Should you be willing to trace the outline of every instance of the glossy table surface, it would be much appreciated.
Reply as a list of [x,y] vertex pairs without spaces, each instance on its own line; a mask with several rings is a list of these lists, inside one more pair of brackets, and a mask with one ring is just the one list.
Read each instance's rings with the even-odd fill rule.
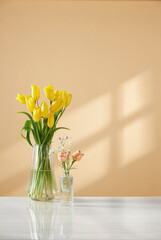
[[141,239],[150,240],[161,240],[161,197],[126,197],[84,198],[75,198],[73,206],[64,205],[60,204],[58,198],[52,202],[39,202],[33,201],[27,198],[19,197],[0,197],[0,239],[24,240],[33,239],[39,239],[46,240],[50,239],[55,240],[63,239],[82,240],[109,240],[107,239],[114,240]]

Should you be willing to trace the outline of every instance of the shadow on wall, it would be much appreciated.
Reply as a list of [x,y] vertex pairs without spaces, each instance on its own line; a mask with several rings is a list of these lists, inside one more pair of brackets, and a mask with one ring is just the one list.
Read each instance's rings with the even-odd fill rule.
[[[157,146],[157,117],[155,107],[154,84],[151,71],[147,71],[142,73],[114,88],[113,90],[102,97],[102,102],[96,99],[93,103],[96,107],[92,117],[91,114],[91,108],[88,109],[91,119],[93,116],[93,134],[88,124],[83,129],[86,133],[87,136],[89,130],[90,132],[89,136],[77,141],[76,145],[77,145],[86,152],[86,159],[80,165],[81,171],[83,178],[77,178],[76,173],[74,174],[76,183],[75,186],[75,193],[79,196],[113,196],[136,195],[140,196],[149,195],[161,195],[161,190],[159,192],[158,188],[161,189],[161,184],[160,178],[161,174],[161,162],[158,154],[159,150]],[[78,115],[74,114],[75,118],[75,122],[79,121],[77,118]],[[83,110],[79,114],[79,116],[83,115]],[[82,186],[80,188],[80,181]],[[96,110],[99,109],[100,113]],[[102,116],[106,114],[108,116]],[[102,123],[102,117],[104,120]]]
[[[158,186],[161,190],[160,175],[161,177],[161,162],[156,151],[158,151],[157,142],[157,133],[156,127],[157,123],[155,106],[154,85],[151,71],[146,71],[118,85],[114,86],[109,92],[105,93],[83,105],[76,108],[69,114],[65,115],[62,121],[72,129],[70,135],[75,137],[73,138],[76,149],[78,145],[85,153],[85,157],[78,165],[79,170],[72,171],[75,183],[75,196],[110,196],[139,195],[158,195]],[[22,170],[8,178],[0,182],[1,195],[10,195],[15,194],[15,189],[26,186],[29,178],[29,168],[21,168]],[[58,176],[60,172],[56,165],[57,181],[59,181]],[[17,149],[18,145],[13,148]]]

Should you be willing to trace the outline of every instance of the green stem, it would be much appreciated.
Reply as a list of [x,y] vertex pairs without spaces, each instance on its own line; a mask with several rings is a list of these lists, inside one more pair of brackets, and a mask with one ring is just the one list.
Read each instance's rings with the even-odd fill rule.
[[71,169],[71,168],[76,161],[77,160],[73,160],[71,164],[69,169]]
[[43,130],[46,124],[46,120],[47,119],[43,118]]
[[60,118],[64,112],[66,108],[67,107],[63,108],[63,109],[60,114],[57,118],[56,122],[55,123],[55,127],[58,122]]
[[39,145],[41,145],[40,136],[39,138],[38,127],[36,123],[36,130],[38,139]]
[[55,192],[57,188],[54,182],[52,182],[56,180],[54,179],[53,178],[52,171],[51,169],[49,155],[49,146],[41,146],[43,145],[39,146],[38,155],[38,167],[34,175],[34,176],[30,190],[30,195],[32,198],[37,197],[35,198],[42,197],[44,193],[46,196],[47,198],[48,196],[48,194],[53,194],[53,189]]
[[44,144],[48,136],[51,131],[51,128],[50,128],[47,134],[42,143],[42,146]]

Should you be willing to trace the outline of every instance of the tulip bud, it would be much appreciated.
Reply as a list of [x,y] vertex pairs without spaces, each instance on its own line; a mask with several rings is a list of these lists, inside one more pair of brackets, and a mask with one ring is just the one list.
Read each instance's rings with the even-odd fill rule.
[[54,90],[52,85],[50,83],[47,88],[46,86],[44,89],[46,97],[51,101],[54,99]]
[[54,124],[54,117],[53,113],[49,113],[48,116],[47,124],[49,128],[52,128]]
[[48,106],[46,102],[44,100],[41,105],[41,113],[43,118],[47,118],[48,114]]
[[38,101],[40,97],[40,91],[38,86],[36,85],[32,85],[31,89],[32,87],[32,97],[34,101]]
[[65,104],[66,107],[70,105],[72,96],[72,94],[67,94]]
[[31,96],[30,95],[25,98],[26,100],[27,107],[30,112],[34,112],[33,111],[35,108],[35,103]]
[[64,162],[67,161],[69,154],[69,152],[59,152],[58,155],[58,159],[60,162]]
[[72,156],[73,160],[78,161],[82,160],[80,159],[85,155],[80,152],[82,151],[77,151],[73,153]]
[[25,96],[21,94],[17,94],[17,95],[16,99],[23,104],[25,104],[26,103]]
[[33,119],[35,122],[39,122],[41,119],[41,110],[39,106],[37,109],[36,107],[33,111]]

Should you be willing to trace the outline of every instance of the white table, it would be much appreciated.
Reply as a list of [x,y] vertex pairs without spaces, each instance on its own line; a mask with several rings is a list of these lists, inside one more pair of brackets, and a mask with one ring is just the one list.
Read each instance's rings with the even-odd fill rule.
[[120,240],[134,239],[143,240],[141,239],[150,240],[161,240],[161,197],[117,197],[95,198],[75,198],[73,206],[69,206],[61,205],[57,199],[53,202],[45,202],[47,203],[33,201],[27,198],[21,197],[0,197],[0,239],[24,240],[35,239],[50,240],[48,239],[57,240],[61,239],[84,240],[111,240],[115,239]]

